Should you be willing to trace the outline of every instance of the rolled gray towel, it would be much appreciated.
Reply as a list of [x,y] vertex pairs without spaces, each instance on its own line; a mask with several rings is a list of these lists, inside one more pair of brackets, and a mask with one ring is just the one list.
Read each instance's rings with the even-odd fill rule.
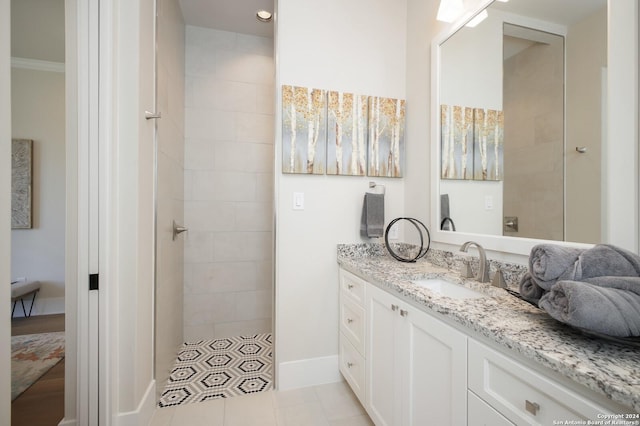
[[586,250],[550,244],[541,244],[533,247],[530,254],[529,261],[529,270],[536,283],[544,290],[548,290],[560,279],[571,279],[575,264],[579,256]]
[[610,276],[640,277],[640,256],[622,248],[607,244],[600,244],[580,254],[577,261],[572,275],[569,279],[580,281],[595,277]]
[[559,281],[540,299],[539,306],[546,311],[555,319],[569,325],[616,337],[640,337],[640,277],[607,276],[587,279],[583,282],[564,280]]
[[529,272],[527,272],[520,281],[519,286],[519,291],[521,296],[526,300],[533,303],[537,304],[540,299],[545,292],[534,280]]

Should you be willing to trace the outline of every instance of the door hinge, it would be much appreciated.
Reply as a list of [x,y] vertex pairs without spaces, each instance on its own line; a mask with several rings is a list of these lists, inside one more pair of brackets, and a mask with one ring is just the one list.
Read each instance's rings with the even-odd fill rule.
[[89,277],[89,290],[98,290],[99,288],[99,274],[90,274]]

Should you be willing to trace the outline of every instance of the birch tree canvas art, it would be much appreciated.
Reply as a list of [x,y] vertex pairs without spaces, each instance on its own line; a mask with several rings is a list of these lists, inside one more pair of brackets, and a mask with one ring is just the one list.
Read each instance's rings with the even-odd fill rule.
[[468,107],[445,105],[441,105],[441,178],[446,179],[469,180],[473,179],[474,155],[473,151],[474,147],[473,143],[474,131],[473,108]]
[[474,180],[480,180],[499,181],[503,179],[504,174],[503,170],[504,158],[504,115],[502,111],[481,109],[477,107],[474,111]]
[[327,174],[338,175],[364,176],[366,172],[367,144],[368,127],[367,122],[367,96],[333,91],[328,91],[328,119],[327,168]]
[[326,167],[325,163],[326,159],[326,90],[283,85],[282,90],[283,126],[282,132],[283,144],[283,173],[318,174],[324,174]]
[[369,123],[369,146],[368,175],[378,177],[402,177],[402,168],[404,161],[404,135],[405,113],[405,100],[377,97],[369,97],[368,103],[369,107],[368,117]]

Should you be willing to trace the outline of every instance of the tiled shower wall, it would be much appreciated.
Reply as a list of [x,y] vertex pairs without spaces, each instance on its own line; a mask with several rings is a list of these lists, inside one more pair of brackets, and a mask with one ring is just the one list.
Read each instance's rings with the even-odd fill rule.
[[185,243],[184,340],[188,341],[270,332],[272,320],[272,254],[273,200],[274,78],[273,39],[189,26],[186,31],[185,160],[185,226],[189,228]]

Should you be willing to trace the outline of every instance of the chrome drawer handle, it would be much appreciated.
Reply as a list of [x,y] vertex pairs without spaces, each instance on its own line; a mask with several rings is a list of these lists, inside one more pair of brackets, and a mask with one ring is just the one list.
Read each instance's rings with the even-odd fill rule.
[[347,362],[346,364],[348,368],[352,368],[354,364],[350,362]]
[[533,403],[528,400],[525,400],[525,407],[526,411],[527,411],[535,416],[540,409],[540,405],[537,403],[533,402]]
[[391,307],[392,311],[394,311],[394,312],[398,310],[399,306],[394,304],[392,304]]
[[351,318],[347,318],[347,323],[351,324],[352,323],[355,321]]
[[354,287],[354,285],[352,284],[348,284],[347,287],[349,290],[353,289]]
[[408,316],[408,311],[406,310],[402,310],[401,308],[400,313],[400,315],[404,317]]

